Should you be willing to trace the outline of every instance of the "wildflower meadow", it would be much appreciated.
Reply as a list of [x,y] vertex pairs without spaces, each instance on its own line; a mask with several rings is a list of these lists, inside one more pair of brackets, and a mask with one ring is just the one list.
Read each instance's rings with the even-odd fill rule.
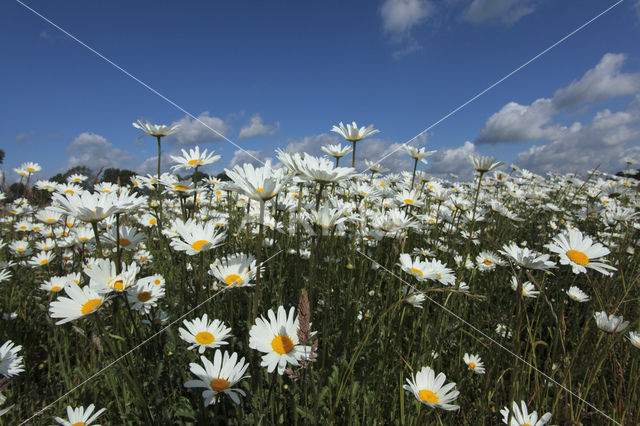
[[640,423],[640,345],[638,181],[623,173],[617,176],[590,169],[582,174],[536,174],[488,157],[470,156],[473,181],[442,180],[419,170],[434,151],[407,145],[402,148],[413,161],[409,170],[394,174],[370,158],[364,172],[355,169],[358,147],[379,130],[354,123],[332,127],[346,144],[323,146],[324,158],[301,152],[277,152],[278,163],[242,164],[213,177],[198,170],[221,157],[198,147],[171,157],[172,173],[160,173],[163,138],[181,129],[137,121],[143,142],[159,149],[157,173],[108,184],[100,176],[70,175],[65,183],[41,180],[38,163],[28,162],[16,171],[22,176],[22,193],[0,194],[0,379],[2,424],[141,425],[197,424],[542,425],[628,425]]

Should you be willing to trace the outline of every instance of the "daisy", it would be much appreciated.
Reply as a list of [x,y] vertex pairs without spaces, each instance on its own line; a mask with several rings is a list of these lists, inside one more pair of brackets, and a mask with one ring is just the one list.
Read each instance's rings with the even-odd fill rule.
[[125,209],[125,205],[122,204],[117,194],[113,193],[91,193],[83,190],[80,194],[74,193],[63,196],[56,193],[53,194],[53,202],[55,206],[50,208],[54,211],[71,216],[79,220],[86,222],[98,222],[116,213],[122,213]]
[[152,307],[157,307],[157,299],[164,297],[165,293],[164,286],[155,285],[153,281],[153,277],[139,279],[136,284],[127,290],[127,295],[128,301],[132,310],[136,310],[142,313],[149,313]]
[[42,290],[49,291],[53,293],[56,293],[62,290],[69,282],[68,278],[63,276],[53,276],[48,280],[41,284],[40,289]]
[[592,262],[592,260],[605,256],[610,253],[609,249],[603,246],[599,243],[593,244],[592,238],[584,237],[580,231],[575,229],[571,229],[565,234],[560,234],[553,239],[553,243],[544,245],[551,251],[560,255],[560,263],[564,265],[571,265],[573,274],[586,273],[586,268],[591,268],[605,275],[612,275],[607,269],[612,270],[616,270],[616,268],[601,262]]
[[51,224],[55,224],[60,220],[62,216],[60,213],[53,211],[48,208],[40,210],[36,213],[35,218],[40,221],[44,223]]
[[169,314],[161,310],[156,310],[151,321],[147,320],[149,319],[144,319],[140,322],[149,326],[159,326],[163,324],[169,319]]
[[627,328],[629,324],[629,321],[624,321],[623,316],[616,316],[611,313],[608,317],[606,312],[602,311],[594,314],[598,328],[609,333],[620,332]]
[[267,313],[269,320],[262,316],[257,318],[255,324],[250,328],[250,333],[249,347],[265,354],[262,358],[261,366],[266,367],[269,373],[277,369],[278,374],[282,375],[288,363],[294,366],[298,366],[300,361],[308,356],[311,352],[311,346],[300,345],[298,337],[299,321],[298,316],[294,316],[295,308],[291,306],[288,316],[283,306],[278,307],[277,315],[270,309]]
[[30,259],[29,258],[28,264],[29,266],[36,267],[43,266],[47,264],[52,260],[55,258],[55,254],[49,251],[43,251],[38,254]]
[[493,271],[497,265],[505,266],[505,262],[501,259],[494,253],[489,251],[481,251],[476,258],[476,262],[478,269],[482,272]]
[[354,176],[357,172],[351,167],[336,167],[330,160],[325,157],[318,157],[307,155],[302,159],[301,159],[298,165],[304,179],[323,184],[337,183],[341,181],[346,180]]
[[365,128],[365,127],[358,128],[355,121],[345,127],[342,122],[339,123],[339,127],[334,125],[331,130],[331,131],[339,134],[352,143],[353,147],[352,167],[355,167],[355,159],[356,143],[362,139],[366,137],[370,136],[379,132],[379,130],[373,128],[374,125],[372,124]]
[[223,356],[219,349],[214,352],[214,359],[213,363],[203,356],[201,356],[202,366],[195,363],[190,363],[190,371],[201,380],[188,380],[183,386],[190,388],[194,387],[207,389],[202,394],[205,406],[217,403],[217,395],[220,393],[225,393],[231,398],[234,403],[239,404],[241,399],[237,395],[246,396],[244,391],[238,388],[233,388],[239,381],[250,376],[244,376],[249,364],[245,362],[243,357],[237,362],[237,353],[230,354],[225,351]]
[[484,364],[481,359],[478,355],[470,355],[466,352],[463,357],[464,362],[468,365],[469,369],[478,374],[484,374],[485,372]]
[[69,176],[68,176],[66,180],[70,183],[80,183],[85,181],[88,177],[84,175],[80,174],[73,174]]
[[106,299],[104,297],[89,286],[80,287],[75,283],[64,286],[64,290],[69,297],[61,297],[51,303],[49,311],[52,318],[64,318],[56,323],[57,326],[74,320],[90,314],[94,312],[103,304]]
[[84,271],[90,278],[89,286],[96,291],[103,293],[114,291],[121,292],[134,285],[136,281],[136,276],[139,270],[138,265],[134,262],[129,265],[122,263],[121,272],[120,274],[117,273],[116,264],[108,259],[96,259],[84,268]]
[[399,258],[400,262],[398,264],[404,272],[412,275],[420,281],[424,281],[429,278],[428,273],[428,265],[427,261],[423,261],[418,257],[411,259],[410,255],[405,253],[401,253]]
[[[531,282],[527,281],[522,283],[522,295],[531,298],[535,298],[539,295],[539,291],[537,291],[535,286]],[[518,287],[518,281],[516,277],[512,275],[511,280],[511,288],[517,291]]]
[[584,292],[579,288],[575,286],[571,286],[566,292],[567,295],[573,300],[577,302],[582,302],[580,303],[586,302],[590,300],[590,297]]
[[227,327],[220,321],[216,319],[209,322],[206,312],[201,318],[196,318],[192,321],[184,320],[183,323],[187,329],[179,328],[180,336],[184,341],[193,344],[187,349],[192,349],[197,347],[200,354],[204,352],[206,348],[215,348],[229,343],[223,340],[230,336],[231,329]]
[[424,206],[423,202],[418,199],[420,195],[418,190],[413,190],[409,191],[405,189],[401,193],[397,194],[395,198],[400,205],[407,206],[412,206],[420,208]]
[[[53,417],[56,422],[65,426],[89,426],[102,414],[107,410],[103,408],[92,414],[95,408],[94,404],[90,404],[85,411],[84,407],[72,408],[71,406],[67,406],[67,419],[63,419],[59,417]],[[99,426],[98,424],[93,426]]]
[[8,280],[12,277],[12,273],[10,270],[6,269],[0,269],[0,283]]
[[[537,411],[534,411],[529,415],[525,401],[521,401],[521,410],[514,400],[513,402],[511,413],[508,407],[504,407],[500,412],[503,416],[502,422],[511,426],[542,426],[549,422],[552,416],[552,413],[547,413],[538,419]],[[509,422],[509,417],[511,418]]]
[[231,170],[225,168],[225,172],[232,182],[228,183],[228,188],[244,194],[254,200],[265,201],[275,197],[286,185],[291,177],[284,169],[273,169],[268,161],[264,167],[254,168],[253,164],[248,163],[241,166],[237,165]]
[[23,357],[18,355],[18,352],[23,348],[20,345],[16,346],[11,340],[7,340],[0,348],[0,373],[5,377],[11,377],[16,375],[19,373],[24,371]]
[[184,222],[177,219],[175,223],[177,232],[180,238],[172,238],[171,245],[175,250],[182,251],[186,251],[186,254],[192,256],[204,251],[207,251],[219,246],[226,237],[226,231],[219,232],[219,229],[213,221],[208,221],[203,225],[197,224],[191,220]]
[[120,247],[126,250],[135,250],[139,244],[143,242],[146,238],[144,234],[140,233],[135,227],[121,226],[119,228],[119,235],[116,235],[116,231],[115,227],[109,229],[106,235],[106,239],[111,243],[115,245],[117,239]]
[[425,147],[418,148],[408,145],[404,145],[406,151],[409,156],[413,159],[421,161],[427,165],[425,158],[431,155],[436,153],[438,151],[426,151]]
[[[151,124],[147,121],[143,123],[141,119],[136,122],[132,123],[133,127],[137,128],[144,131],[148,135],[156,137],[162,137],[167,136],[177,131],[180,125],[175,125],[170,127],[165,125],[155,125]],[[140,136],[143,137],[144,135]]]
[[628,338],[635,348],[640,348],[640,333],[632,331],[632,332],[629,333]]
[[36,242],[36,247],[38,250],[45,251],[53,249],[55,247],[55,243],[53,239],[49,238],[48,238],[43,241],[40,241]]
[[426,297],[423,293],[419,292],[412,292],[412,289],[408,286],[403,287],[403,294],[404,302],[416,308],[423,309],[422,305]]
[[434,370],[427,366],[425,366],[416,374],[414,380],[406,379],[407,383],[403,388],[413,393],[416,399],[422,403],[433,408],[440,408],[449,411],[458,410],[460,406],[449,404],[457,399],[459,392],[454,390],[456,383],[452,382],[445,385],[446,377],[445,373],[439,373],[436,378]]
[[15,255],[21,256],[21,257],[30,255],[33,251],[29,248],[29,244],[27,241],[17,240],[8,245],[9,249],[13,250]]
[[254,286],[251,282],[256,277],[256,261],[255,256],[238,253],[226,257],[220,260],[216,260],[210,267],[208,274],[230,287],[245,287]]
[[522,248],[518,246],[514,241],[508,245],[504,245],[500,253],[512,260],[517,266],[528,269],[544,270],[548,270],[556,267],[555,263],[549,260],[550,255],[546,254],[543,254],[533,251],[526,247]]
[[221,155],[214,155],[214,152],[208,153],[206,148],[201,154],[198,145],[194,149],[189,149],[189,153],[184,149],[182,149],[182,156],[171,156],[171,159],[178,164],[172,166],[172,170],[176,171],[182,169],[194,169],[200,166],[211,164],[220,159]]
[[505,164],[505,161],[497,162],[495,161],[496,159],[492,157],[488,157],[480,155],[469,155],[468,159],[476,171],[480,172],[482,174],[486,173],[492,170]]
[[337,166],[339,159],[353,151],[353,147],[345,145],[343,148],[341,144],[337,144],[335,145],[326,145],[321,147],[322,151],[323,151],[332,157],[336,159],[336,166]]

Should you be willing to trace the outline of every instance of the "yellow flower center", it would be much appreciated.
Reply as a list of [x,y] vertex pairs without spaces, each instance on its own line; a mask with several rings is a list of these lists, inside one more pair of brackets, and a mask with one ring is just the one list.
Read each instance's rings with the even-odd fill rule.
[[229,383],[227,380],[220,378],[216,378],[218,379],[215,379],[210,382],[210,386],[212,390],[217,392],[221,392],[225,390],[229,387]]
[[61,287],[59,286],[54,286],[50,288],[50,291],[55,292],[59,291],[60,289],[61,291]]
[[414,200],[407,198],[408,199],[404,199],[403,201],[408,204],[414,204]]
[[584,266],[588,264],[589,263],[589,259],[587,255],[582,252],[575,250],[570,250],[566,252],[567,257],[573,262],[579,265]]
[[200,251],[204,245],[209,244],[209,241],[205,240],[199,240],[190,245],[192,248],[197,251]]
[[419,397],[421,401],[424,401],[432,404],[436,404],[440,401],[439,400],[436,394],[430,390],[426,389],[424,389],[419,391]]
[[85,423],[83,422],[77,422],[75,423],[74,423],[70,426],[85,426]]
[[26,250],[22,247],[18,247],[16,250],[19,252]]
[[485,258],[483,262],[486,266],[488,266],[492,265],[492,262],[487,258]]
[[179,191],[188,189],[188,187],[183,185],[174,185],[173,187],[174,189]]
[[149,224],[156,224],[157,220],[155,218],[151,218],[149,221]]
[[294,344],[290,337],[286,335],[278,335],[272,340],[271,345],[273,350],[277,353],[281,355],[289,353],[293,348]]
[[264,193],[264,189],[262,188],[256,188],[256,191],[260,192],[262,194]]
[[152,295],[150,292],[146,291],[142,291],[137,295],[137,299],[141,302],[143,302],[143,303],[148,301],[151,299]]
[[240,285],[241,285],[243,281],[241,277],[239,275],[235,274],[231,274],[225,277],[225,281],[227,285],[232,286],[235,284],[239,286]]
[[192,166],[198,164],[199,160],[197,159],[192,159],[187,162],[188,165]]
[[475,369],[476,368],[476,364],[475,363],[470,361],[469,364],[468,364],[471,369]]
[[206,331],[196,333],[195,338],[196,342],[203,345],[208,345],[214,342],[216,340],[215,339],[214,335]]
[[131,241],[129,239],[125,238],[120,238],[119,241],[119,245],[123,247],[125,247],[131,244]]
[[81,314],[86,315],[95,311],[101,304],[102,300],[100,299],[92,299],[83,304],[83,305],[81,309]]
[[43,259],[39,262],[42,265],[47,264],[49,260],[50,259],[45,259],[47,258]]
[[161,280],[159,279],[155,279],[154,282],[155,285],[157,285],[161,284]]
[[423,272],[421,270],[414,268],[410,268],[411,273],[415,275],[420,275],[418,276],[423,277]]
[[74,191],[70,189],[68,189],[63,192],[70,194],[74,194]]
[[115,290],[122,291],[124,288],[124,284],[123,280],[119,280],[114,283],[113,287]]
[[29,167],[28,166],[27,171],[31,172],[35,172],[35,169],[31,167]]
[[45,222],[54,222],[57,220],[54,218],[49,218],[45,219]]
[[78,240],[82,242],[89,240],[89,238],[88,237],[80,236],[82,237],[78,237]]

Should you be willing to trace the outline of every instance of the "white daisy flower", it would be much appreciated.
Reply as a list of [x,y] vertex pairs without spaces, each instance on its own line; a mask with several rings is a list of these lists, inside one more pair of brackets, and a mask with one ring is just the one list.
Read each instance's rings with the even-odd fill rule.
[[609,333],[620,332],[627,328],[629,324],[629,321],[624,321],[623,316],[616,316],[612,314],[607,316],[607,313],[603,311],[597,312],[594,315],[598,328]]
[[15,344],[11,340],[7,340],[0,348],[0,373],[5,377],[11,377],[16,375],[24,370],[23,357],[17,354],[21,350],[22,346],[14,346]]
[[224,340],[230,336],[231,329],[227,327],[219,320],[215,319],[210,322],[206,313],[200,318],[196,318],[192,321],[184,320],[183,323],[187,329],[179,328],[180,336],[184,341],[193,344],[187,349],[192,349],[197,347],[200,354],[204,352],[206,348],[215,348],[229,343]]
[[422,403],[433,408],[440,408],[449,411],[458,410],[460,406],[449,404],[457,399],[459,392],[454,390],[456,383],[452,382],[445,385],[446,377],[445,373],[439,373],[436,378],[434,370],[427,366],[425,366],[418,372],[412,380],[406,378],[407,384],[403,388],[413,393],[416,399]]
[[66,285],[63,289],[69,297],[61,297],[51,303],[49,311],[52,318],[64,318],[56,323],[57,326],[90,314],[96,311],[106,300],[102,294],[100,294],[89,286],[85,286],[81,289],[76,283]]
[[266,367],[269,373],[273,372],[277,368],[278,374],[282,375],[288,363],[294,366],[299,366],[299,361],[311,354],[311,346],[299,345],[298,333],[299,323],[298,316],[294,316],[295,308],[291,307],[288,316],[283,306],[279,306],[277,315],[270,309],[267,313],[269,320],[263,317],[256,318],[255,323],[250,330],[249,347],[265,354],[262,358],[261,366]]
[[551,419],[552,415],[551,413],[547,413],[538,419],[537,411],[534,411],[529,415],[525,401],[521,401],[521,410],[514,400],[512,407],[510,421],[508,422],[510,413],[508,407],[504,407],[500,412],[503,416],[502,422],[511,426],[543,426]]
[[[53,417],[56,422],[65,426],[90,426],[100,415],[106,411],[105,407],[92,414],[95,408],[94,404],[90,404],[85,411],[84,407],[72,408],[71,406],[67,406],[67,419],[63,419],[59,417]],[[98,424],[93,426],[99,426]]]
[[557,236],[553,239],[553,243],[545,245],[552,252],[557,253],[560,257],[560,263],[564,265],[570,265],[574,274],[586,273],[586,268],[593,269],[605,275],[611,275],[610,270],[616,270],[616,268],[601,262],[593,262],[592,260],[605,256],[611,252],[600,243],[594,244],[591,238],[584,236],[578,229],[569,229],[566,234],[564,233]]
[[464,362],[466,363],[470,370],[477,374],[484,374],[485,372],[484,364],[481,359],[480,356],[476,355],[465,353],[463,357]]
[[582,302],[580,303],[586,302],[590,300],[590,297],[584,292],[579,288],[576,286],[571,286],[566,292],[567,295],[573,300],[577,302]]
[[238,388],[233,388],[239,381],[250,376],[243,376],[249,366],[242,357],[238,362],[236,352],[230,355],[225,351],[223,356],[219,349],[214,352],[214,359],[213,363],[203,356],[200,357],[204,366],[194,363],[190,363],[190,371],[201,380],[188,380],[183,386],[190,388],[194,387],[207,389],[202,394],[205,406],[216,403],[218,394],[223,393],[228,395],[234,403],[239,404],[240,400],[239,395],[245,397],[245,392]]

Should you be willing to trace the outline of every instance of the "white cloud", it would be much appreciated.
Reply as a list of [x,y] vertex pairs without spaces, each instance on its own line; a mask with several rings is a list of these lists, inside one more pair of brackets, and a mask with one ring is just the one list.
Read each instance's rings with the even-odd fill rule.
[[584,103],[599,100],[632,94],[640,91],[640,73],[633,74],[620,72],[621,68],[627,57],[625,54],[620,54],[606,53],[595,67],[587,71],[581,79],[573,82],[565,88],[560,89],[554,94],[553,101],[557,108],[569,108],[578,106]]
[[[321,134],[294,139],[287,144],[283,151],[292,153],[297,152],[304,152],[312,155],[319,156],[326,155],[320,148],[324,145],[341,143],[344,147],[345,141],[335,134],[330,134],[324,133]],[[350,141],[345,144],[351,145]]]
[[557,90],[552,98],[539,98],[530,105],[521,105],[515,102],[510,102],[504,106],[497,112],[490,116],[476,139],[476,144],[490,144],[502,142],[510,142],[552,140],[557,137],[562,137],[565,127],[558,124],[551,124],[555,116],[564,109],[577,107],[599,99],[604,99],[633,94],[640,91],[640,74],[621,73],[621,68],[627,55],[609,53],[604,55],[598,64],[593,68],[587,71],[580,80],[574,81],[566,87]]
[[462,19],[476,24],[487,23],[500,23],[509,26],[513,24],[523,17],[534,12],[535,6],[532,1],[516,0],[473,0],[471,4],[462,12]]
[[[135,170],[138,174],[145,175],[149,174],[155,176],[157,175],[157,155],[155,156],[149,157],[142,162],[138,164]],[[164,152],[161,158],[161,174],[167,172],[171,172],[170,167],[172,164],[169,156]]]
[[229,131],[231,127],[220,118],[210,116],[208,111],[205,111],[198,116],[198,120],[192,120],[187,116],[178,121],[171,123],[171,126],[176,125],[180,125],[179,130],[173,134],[163,138],[163,142],[177,146],[187,146],[207,143],[222,139],[224,138],[210,129],[213,129],[225,136]]
[[521,105],[515,102],[510,102],[501,108],[501,110],[493,114],[487,121],[481,130],[475,143],[481,144],[502,142],[533,141],[550,136],[555,132],[555,128],[542,128],[551,121],[556,110],[552,103],[551,99],[542,98],[529,105]]
[[390,36],[393,43],[406,45],[393,53],[394,58],[398,58],[423,48],[411,35],[411,29],[417,26],[427,19],[433,12],[434,8],[429,0],[385,0],[380,10],[384,32]]
[[462,146],[451,148],[442,148],[432,156],[428,157],[430,164],[424,169],[427,173],[444,178],[448,178],[451,173],[457,175],[461,180],[469,180],[473,175],[474,170],[468,160],[468,156],[476,152],[474,143],[467,141]]
[[256,114],[251,117],[249,124],[242,127],[239,133],[238,139],[242,139],[254,137],[259,136],[269,136],[274,134],[278,132],[280,124],[277,122],[273,125],[264,125],[260,114]]
[[50,39],[53,37],[48,32],[43,30],[43,31],[40,32],[39,36],[42,38],[46,39]]
[[273,158],[266,156],[268,150],[236,150],[232,158],[226,168],[230,169],[237,165],[242,165],[246,163],[250,163],[256,167],[260,167],[264,165],[262,162],[266,163],[270,160],[273,164]]
[[612,112],[606,109],[597,113],[591,122],[585,125],[577,123],[568,128],[564,128],[550,142],[532,147],[528,150],[518,154],[516,162],[519,166],[541,173],[546,171],[569,172],[582,172],[600,165],[600,170],[612,173],[622,170],[625,166],[624,157],[629,156],[637,156],[640,151],[640,94],[625,111]]
[[101,167],[128,168],[132,167],[133,161],[135,156],[130,152],[116,148],[101,135],[88,132],[84,132],[74,139],[72,143],[67,146],[66,150],[70,155],[65,165],[60,171],[65,171],[70,168],[77,166],[86,166],[97,172]]

